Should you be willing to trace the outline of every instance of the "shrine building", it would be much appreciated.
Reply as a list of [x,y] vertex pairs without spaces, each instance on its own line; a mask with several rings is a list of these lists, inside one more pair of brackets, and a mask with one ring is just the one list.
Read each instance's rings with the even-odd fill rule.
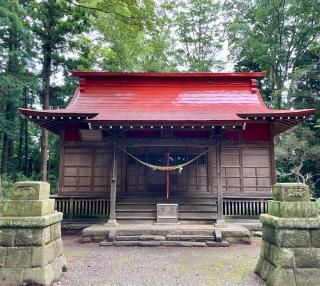
[[109,220],[121,223],[136,222],[154,222],[156,218],[156,203],[167,203],[178,204],[178,218],[181,223],[210,223],[223,219],[223,215],[262,213],[265,206],[264,200],[271,197],[271,185],[276,182],[274,152],[274,140],[275,136],[297,125],[314,113],[314,109],[292,110],[272,110],[267,108],[257,86],[257,79],[264,77],[265,72],[241,73],[137,73],[81,72],[76,71],[71,74],[79,79],[80,84],[68,106],[64,109],[42,110],[20,109],[21,114],[36,124],[60,136],[60,160],[58,193],[56,197],[59,207],[66,215],[109,215]]

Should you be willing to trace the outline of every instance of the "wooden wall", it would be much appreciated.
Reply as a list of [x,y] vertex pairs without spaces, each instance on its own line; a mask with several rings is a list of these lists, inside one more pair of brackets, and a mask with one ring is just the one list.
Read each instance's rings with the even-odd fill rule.
[[[273,180],[272,155],[270,143],[261,143],[259,144],[244,144],[236,146],[222,146],[222,183],[223,191],[225,196],[232,196],[236,195],[243,196],[260,196],[270,195]],[[213,185],[212,189],[215,191],[216,185],[215,151],[212,155],[212,171],[209,175],[212,186]]]
[[[59,195],[106,195],[110,190],[113,147],[109,144],[101,142],[66,142],[61,146],[60,181]],[[270,195],[273,179],[272,146],[267,142],[245,144],[224,144],[222,148],[222,178],[224,196],[263,196]],[[117,183],[117,192],[134,192],[157,191],[165,190],[165,172],[155,171],[139,164],[128,164],[128,158],[120,149],[117,153],[118,162]],[[170,173],[171,191],[199,192],[216,192],[216,167],[215,149],[208,154],[205,164],[193,164],[184,168],[180,175],[177,170]],[[192,152],[197,155],[205,149],[196,148],[179,147],[179,150],[171,148],[171,152]],[[159,150],[155,150],[163,153],[163,149]]]
[[[112,161],[113,147],[110,145],[90,143],[80,142],[65,142],[62,152],[60,168],[60,183],[59,194],[64,195],[103,195],[110,191],[112,168]],[[121,184],[121,160],[118,163],[118,180],[117,180],[119,187]]]

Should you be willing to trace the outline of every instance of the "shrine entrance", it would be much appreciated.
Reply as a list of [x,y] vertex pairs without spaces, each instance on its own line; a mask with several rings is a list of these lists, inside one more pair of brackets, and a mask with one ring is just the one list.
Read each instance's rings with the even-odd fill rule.
[[[127,173],[127,182],[126,192],[153,193],[169,197],[170,193],[183,192],[208,192],[208,152],[208,148],[202,147],[142,147],[138,148],[129,148],[128,152],[134,156],[126,155]],[[135,159],[135,157],[142,161],[155,166],[176,166],[190,162],[191,163],[180,169],[168,170],[157,170],[143,164]]]

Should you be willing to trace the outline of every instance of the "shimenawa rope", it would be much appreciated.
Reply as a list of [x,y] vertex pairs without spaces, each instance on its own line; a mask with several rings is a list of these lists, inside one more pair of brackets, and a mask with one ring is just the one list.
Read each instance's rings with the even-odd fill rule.
[[141,160],[135,156],[130,153],[119,145],[115,143],[116,146],[121,150],[134,159],[141,164],[146,166],[154,170],[154,171],[158,170],[163,171],[171,171],[179,169],[179,173],[180,173],[184,167],[190,164],[195,161],[199,158],[207,153],[213,148],[217,145],[212,146],[205,151],[199,154],[199,155],[185,163],[172,166],[164,166],[151,164]]

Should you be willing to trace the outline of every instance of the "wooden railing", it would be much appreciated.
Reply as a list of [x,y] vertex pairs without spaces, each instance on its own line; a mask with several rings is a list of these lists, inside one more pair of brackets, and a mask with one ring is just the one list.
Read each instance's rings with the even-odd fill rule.
[[261,215],[259,214],[267,213],[267,201],[271,199],[271,197],[257,198],[238,198],[234,197],[236,198],[224,198],[223,201],[223,212],[225,217],[244,218],[257,218]]
[[108,216],[109,212],[109,198],[103,197],[74,196],[52,196],[55,200],[55,209],[60,212],[64,213],[64,220],[71,220],[92,219],[104,219]]
[[[55,199],[55,209],[64,214],[64,220],[86,220],[88,219],[93,220],[106,219],[109,213],[109,208],[110,206],[108,197],[99,197],[77,196],[50,196]],[[260,214],[267,213],[267,201],[272,198],[249,198],[229,197],[223,199],[223,212],[225,217],[240,218],[258,218]]]

